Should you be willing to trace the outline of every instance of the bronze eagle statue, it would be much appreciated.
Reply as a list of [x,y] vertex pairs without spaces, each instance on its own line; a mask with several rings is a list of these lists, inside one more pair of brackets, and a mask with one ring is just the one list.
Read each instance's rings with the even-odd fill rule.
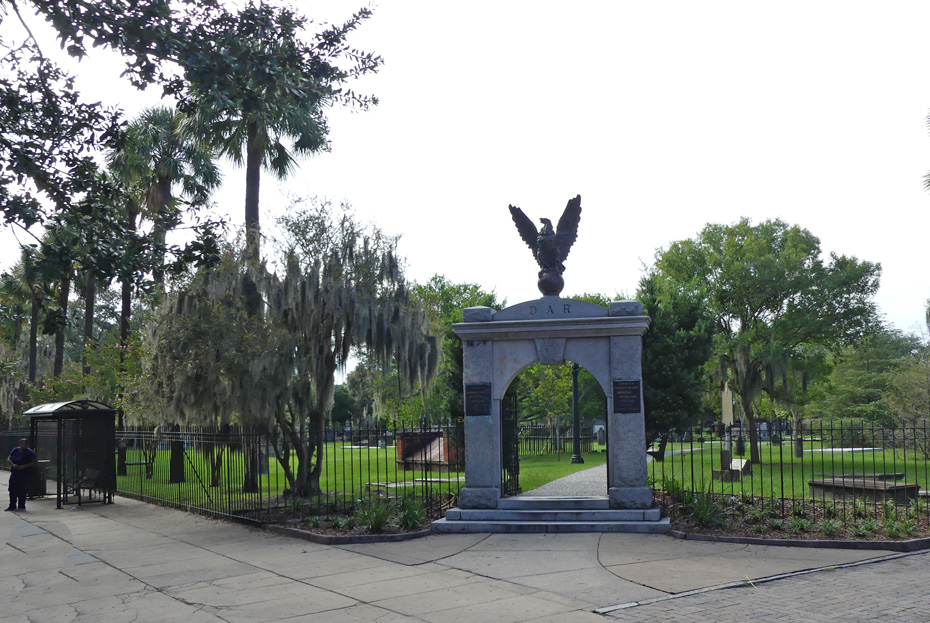
[[518,206],[509,205],[510,213],[521,237],[530,248],[540,268],[538,286],[543,295],[558,295],[564,285],[564,281],[561,276],[565,269],[564,264],[571,247],[576,239],[581,210],[581,199],[579,195],[569,201],[554,231],[550,220],[546,218],[539,219],[543,226],[540,231]]

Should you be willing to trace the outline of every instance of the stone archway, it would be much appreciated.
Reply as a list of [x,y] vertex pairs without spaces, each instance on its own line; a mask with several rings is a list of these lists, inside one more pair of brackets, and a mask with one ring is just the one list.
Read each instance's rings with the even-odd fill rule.
[[588,302],[546,296],[497,311],[484,306],[464,310],[463,322],[455,325],[455,332],[464,342],[465,436],[465,485],[459,492],[459,507],[463,509],[497,509],[501,495],[501,401],[508,386],[521,370],[534,363],[557,364],[569,360],[582,366],[596,378],[607,396],[608,448],[608,506],[615,509],[650,509],[653,502],[652,489],[647,485],[646,453],[641,384],[642,335],[649,327],[649,318],[642,315],[642,305],[634,301],[611,302],[609,309]]

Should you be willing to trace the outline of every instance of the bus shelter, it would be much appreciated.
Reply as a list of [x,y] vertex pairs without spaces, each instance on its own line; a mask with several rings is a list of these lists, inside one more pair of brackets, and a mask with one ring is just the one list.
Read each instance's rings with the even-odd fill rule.
[[[61,509],[63,504],[94,502],[112,503],[116,488],[115,454],[116,450],[115,431],[115,409],[103,403],[89,400],[72,401],[44,404],[31,408],[23,414],[30,419],[31,443],[41,462],[48,459],[47,477],[56,479],[57,486],[57,508]],[[39,478],[44,477],[40,471]]]

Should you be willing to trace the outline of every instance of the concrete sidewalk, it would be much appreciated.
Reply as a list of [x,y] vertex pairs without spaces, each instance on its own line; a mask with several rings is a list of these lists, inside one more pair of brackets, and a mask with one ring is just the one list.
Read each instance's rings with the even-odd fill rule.
[[[24,513],[0,513],[0,531],[5,547],[0,561],[0,621],[7,622],[205,622],[272,621],[341,623],[350,621],[429,622],[604,621],[604,616],[624,618],[641,609],[656,609],[655,604],[613,611],[612,606],[659,599],[697,589],[871,559],[886,559],[882,567],[918,559],[923,569],[930,569],[930,558],[923,554],[903,557],[879,551],[800,549],[682,541],[665,536],[623,534],[511,535],[437,535],[401,543],[332,546],[320,545],[117,497],[115,505],[56,510],[54,500],[31,501]],[[690,598],[654,602],[673,608]],[[806,610],[804,620],[818,620]]]

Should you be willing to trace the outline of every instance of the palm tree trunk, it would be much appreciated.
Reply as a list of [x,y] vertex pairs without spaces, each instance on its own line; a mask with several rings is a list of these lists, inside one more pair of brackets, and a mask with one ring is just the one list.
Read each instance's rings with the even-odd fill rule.
[[64,320],[62,326],[57,329],[55,340],[55,356],[53,374],[56,377],[60,377],[63,371],[64,348],[65,336],[67,325],[67,317],[68,299],[70,292],[71,286],[70,265],[61,278],[58,302],[59,310]]
[[82,354],[82,376],[85,377],[90,374],[90,367],[87,356],[93,337],[93,329],[94,311],[96,291],[96,280],[93,270],[88,270],[85,288],[85,301],[84,332]]
[[12,328],[11,345],[11,351],[14,355],[18,352],[19,348],[19,344],[21,336],[21,327],[20,323],[14,321]]
[[[169,228],[168,213],[171,200],[171,180],[167,178],[159,178],[157,183],[158,187],[158,204],[152,235],[155,246],[157,250],[159,261],[155,263],[153,270],[153,280],[160,289],[164,282],[164,265],[166,233]],[[135,229],[135,215],[130,215],[133,232]]]
[[37,362],[37,340],[39,317],[39,300],[34,292],[31,298],[31,311],[30,328],[29,345],[28,349],[29,353],[29,382],[34,384],[36,380]]
[[[133,277],[131,273],[124,273],[121,277],[120,341],[120,352],[119,356],[121,379],[118,394],[121,403],[124,390],[122,383],[125,378],[125,356],[128,343],[130,328]],[[117,467],[117,475],[127,476],[127,449],[125,443],[125,439],[121,439],[118,446]],[[136,226],[137,212],[129,210],[127,216],[127,225],[132,234],[132,240],[136,241]],[[121,432],[125,431],[125,416],[122,404],[117,408],[117,431]]]
[[245,218],[247,253],[247,259],[258,261],[260,256],[259,192],[262,157],[262,148],[258,140],[258,127],[256,123],[249,122],[247,129],[246,187]]

